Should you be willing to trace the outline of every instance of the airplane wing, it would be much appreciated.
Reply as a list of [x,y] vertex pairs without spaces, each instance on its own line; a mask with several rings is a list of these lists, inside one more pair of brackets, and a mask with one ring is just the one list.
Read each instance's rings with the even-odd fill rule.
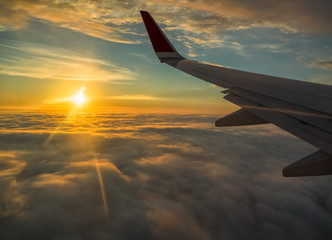
[[325,175],[332,174],[332,86],[289,79],[242,71],[204,63],[189,60],[180,55],[148,12],[141,11],[142,17],[153,47],[156,54],[160,61],[191,75],[226,89],[223,93],[227,94],[224,98],[233,103],[241,107],[241,109],[222,118],[216,121],[216,127],[250,125],[257,124],[272,123],[311,144],[318,148],[319,150],[307,156],[288,166],[283,169],[283,175],[288,177],[293,176],[306,176]]

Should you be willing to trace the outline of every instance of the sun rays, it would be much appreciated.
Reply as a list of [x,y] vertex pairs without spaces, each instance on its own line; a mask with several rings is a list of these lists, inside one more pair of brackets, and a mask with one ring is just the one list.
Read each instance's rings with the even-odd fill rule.
[[[67,99],[66,102],[72,102],[76,107],[72,106],[70,111],[67,113],[65,118],[61,121],[58,124],[46,140],[43,145],[46,147],[50,147],[52,145],[52,141],[55,136],[63,134],[63,129],[70,127],[74,128],[73,126],[77,124],[77,122],[84,122],[84,119],[82,119],[82,111],[81,107],[87,102],[87,98],[84,94],[85,88],[83,85],[78,92],[72,97]],[[107,221],[109,216],[109,212],[108,205],[105,190],[103,178],[99,161],[97,156],[93,148],[93,144],[91,143],[87,145],[91,147],[90,152],[92,152],[94,156],[94,167],[96,168],[97,178],[100,188],[103,207],[106,219]],[[89,139],[82,139],[84,143],[84,141],[89,141]]]

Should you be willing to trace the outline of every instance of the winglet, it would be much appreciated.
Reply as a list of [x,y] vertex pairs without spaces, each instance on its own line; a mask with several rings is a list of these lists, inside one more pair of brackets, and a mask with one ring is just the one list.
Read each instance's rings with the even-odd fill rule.
[[176,50],[155,21],[152,17],[149,12],[144,11],[140,11],[143,20],[147,31],[149,36],[155,52],[157,56],[160,60],[162,62],[166,62],[168,61],[184,59]]
[[331,175],[332,173],[332,156],[320,150],[318,151],[313,153],[289,165],[283,169],[283,176],[286,177],[310,176],[325,175]]

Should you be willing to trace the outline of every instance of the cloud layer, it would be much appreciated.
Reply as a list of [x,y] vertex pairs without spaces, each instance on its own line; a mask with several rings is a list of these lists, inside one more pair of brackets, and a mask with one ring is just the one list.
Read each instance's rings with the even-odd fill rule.
[[272,126],[216,129],[212,123],[216,116],[204,115],[152,115],[85,113],[74,114],[18,113],[4,114],[0,115],[1,130],[0,139],[0,239],[20,239],[25,238],[44,239],[237,239],[329,239],[332,235],[332,201],[330,177],[304,178],[282,178],[281,173],[282,167],[316,149]]

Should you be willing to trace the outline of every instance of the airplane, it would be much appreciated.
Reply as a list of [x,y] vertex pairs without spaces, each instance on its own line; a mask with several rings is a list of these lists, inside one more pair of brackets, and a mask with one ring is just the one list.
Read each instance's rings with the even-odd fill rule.
[[188,59],[180,55],[155,21],[148,11],[140,11],[144,23],[155,53],[161,62],[200,79],[226,89],[221,93],[228,94],[223,98],[241,107],[241,109],[223,117],[215,122],[215,127],[239,126],[271,123],[311,144],[319,149],[319,150],[285,167],[282,172],[284,177],[312,176],[332,174],[332,85],[327,85],[301,81],[242,71],[206,63],[202,63]]

